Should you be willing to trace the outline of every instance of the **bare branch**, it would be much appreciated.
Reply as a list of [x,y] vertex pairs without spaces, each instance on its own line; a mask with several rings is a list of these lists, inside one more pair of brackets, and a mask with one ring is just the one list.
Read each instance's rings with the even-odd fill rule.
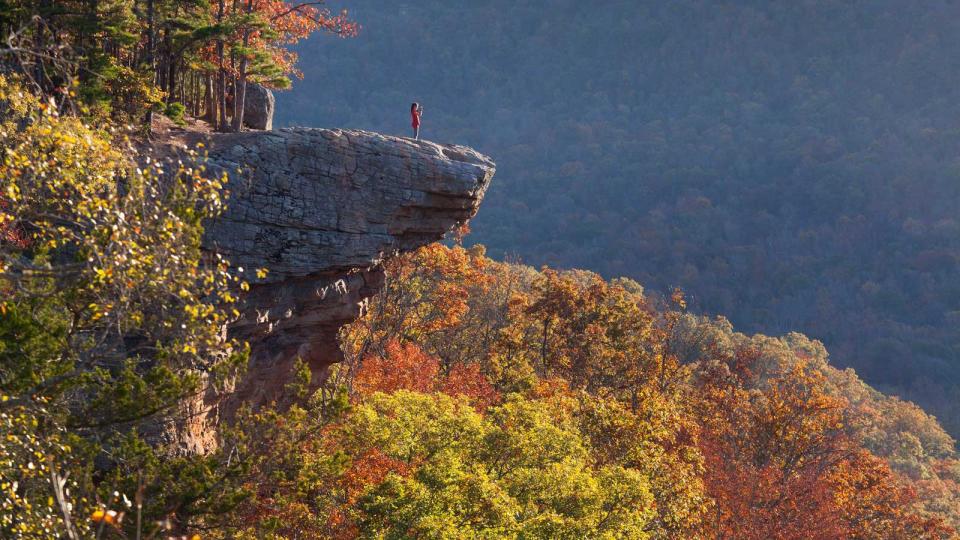
[[289,9],[274,16],[269,20],[273,21],[297,11],[299,11],[304,8],[307,7],[326,4],[324,0],[318,0],[316,1],[304,2],[293,6]]

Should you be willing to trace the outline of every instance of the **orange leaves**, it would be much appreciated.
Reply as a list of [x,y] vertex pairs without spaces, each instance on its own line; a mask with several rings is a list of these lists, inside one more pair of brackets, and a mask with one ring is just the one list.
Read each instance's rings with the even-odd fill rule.
[[393,339],[386,346],[386,355],[382,357],[371,355],[364,360],[354,377],[353,385],[355,392],[361,396],[371,395],[376,392],[391,393],[401,390],[406,390],[423,393],[441,392],[453,396],[461,395],[467,397],[478,410],[483,410],[499,401],[499,395],[480,370],[480,366],[476,364],[456,364],[446,375],[440,374],[440,364],[437,359],[425,353],[412,343],[401,344]]
[[286,43],[293,44],[316,31],[322,31],[334,34],[344,38],[358,35],[360,28],[359,24],[349,18],[346,9],[336,14],[332,13],[329,9],[318,7],[319,2],[289,2],[285,0],[259,0],[255,3],[255,10],[263,15],[271,24],[276,31],[280,32]]
[[424,320],[423,330],[427,332],[437,331],[458,323],[467,312],[467,306],[466,302],[468,294],[463,286],[449,282],[439,284],[434,291],[435,298],[434,307],[442,316]]
[[415,345],[411,343],[401,344],[395,340],[387,343],[385,357],[370,356],[366,357],[355,375],[353,385],[355,391],[361,395],[368,395],[378,392],[390,393],[403,389],[425,393],[436,390],[439,371],[439,361],[424,353]]
[[802,360],[788,370],[759,376],[759,352],[747,349],[726,358],[705,363],[698,372],[702,399],[697,404],[703,431],[700,444],[707,463],[705,478],[708,491],[715,501],[714,522],[723,536],[747,539],[920,538],[944,539],[942,522],[921,519],[909,511],[912,494],[900,486],[885,463],[862,448],[849,436],[843,418],[846,401],[827,393],[825,376]]
[[788,474],[780,467],[770,462],[759,465],[748,460],[730,459],[731,454],[723,440],[706,435],[701,442],[701,449],[706,458],[705,479],[708,493],[714,501],[713,516],[708,519],[709,526],[718,537],[728,537],[748,540],[777,539],[829,539],[840,538],[841,527],[825,483],[817,477],[816,470],[812,468]]
[[346,500],[348,504],[354,504],[359,496],[367,487],[380,484],[391,472],[405,477],[411,470],[411,464],[405,462],[387,455],[377,448],[371,448],[352,461],[350,467],[341,479],[341,486],[346,494]]
[[7,225],[0,223],[0,243],[7,243],[17,249],[23,249],[29,246],[29,240],[18,227]]
[[458,335],[470,322],[478,322],[475,315],[470,314],[470,301],[486,293],[492,280],[486,273],[482,249],[446,248],[440,245],[430,245],[410,254],[392,259],[386,264],[387,286],[374,300],[370,309],[370,318],[353,323],[347,330],[344,337],[345,355],[355,361],[367,356],[370,350],[384,351],[389,340],[412,341],[452,363],[451,358],[476,361],[480,352],[475,343]]
[[726,535],[738,538],[836,538],[839,533],[839,524],[820,471],[831,466],[840,455],[836,437],[829,440],[824,436],[834,419],[828,409],[808,408],[804,400],[812,397],[819,402],[818,388],[795,384],[791,377],[797,373],[760,382],[754,374],[759,355],[754,350],[740,350],[732,356],[702,366],[700,371],[701,401],[697,404],[704,429],[701,438],[701,449],[706,459],[705,479],[708,492],[715,501],[714,522]]
[[468,398],[477,410],[482,411],[500,401],[500,395],[493,387],[481,371],[480,364],[473,364],[458,364],[452,367],[449,373],[439,386],[441,392],[453,396],[464,396]]
[[[730,343],[735,352],[706,343],[696,366],[680,365],[673,341],[679,325],[692,323],[682,314],[684,299],[675,291],[672,299],[673,313],[654,310],[637,287],[606,281],[588,272],[535,271],[529,268],[486,261],[480,252],[434,245],[390,262],[388,288],[371,309],[371,317],[363,323],[367,346],[355,348],[366,358],[356,373],[354,389],[361,398],[371,393],[401,390],[468,396],[480,411],[500,400],[497,390],[539,400],[583,396],[576,414],[583,418],[581,429],[597,461],[626,465],[649,474],[663,538],[735,538],[740,539],[945,538],[943,523],[914,511],[916,498],[857,437],[858,397],[827,374],[824,359],[799,348],[788,362],[772,361],[768,351]],[[916,415],[887,413],[890,432],[915,421]],[[947,502],[950,486],[942,483],[928,487],[928,492],[942,491]],[[939,448],[932,434],[922,448]]]
[[832,471],[828,480],[833,491],[835,503],[843,520],[846,536],[854,538],[881,538],[894,540],[921,539],[945,539],[950,537],[953,531],[938,517],[932,518],[920,516],[909,511],[917,496],[912,490],[897,483],[888,465],[881,459],[864,450],[859,450],[842,462]]
[[[243,2],[226,3],[222,6],[225,20],[234,20],[234,35],[225,42],[229,46],[244,43],[243,49],[237,49],[236,54],[246,56],[249,61],[255,59],[258,53],[266,55],[282,75],[294,75],[301,77],[295,66],[298,56],[289,47],[317,32],[325,32],[345,38],[358,36],[360,25],[350,19],[346,10],[336,13],[322,6],[322,2],[313,0],[299,1],[277,0],[247,0]],[[208,44],[203,49],[205,58],[213,62],[216,53],[212,44]],[[236,66],[232,63],[220,67],[237,77]],[[217,10],[222,8],[216,2],[210,5],[212,17],[217,18]],[[265,84],[271,85],[268,79]]]
[[406,308],[399,315],[403,318],[399,322],[410,335],[436,332],[458,325],[469,310],[467,301],[474,290],[486,290],[492,279],[485,274],[482,252],[460,248],[446,248],[438,243],[420,249],[413,256],[397,258],[387,264],[388,275],[394,280],[387,301],[399,308]]
[[607,283],[594,274],[573,272],[561,274],[546,268],[535,283],[533,299],[517,323],[529,325],[527,333],[535,343],[531,347],[539,350],[541,366],[547,373],[564,377],[575,387],[617,393],[622,397],[639,392],[642,386],[662,384],[677,371],[678,366],[666,349],[665,336],[642,296],[629,292],[620,285]]

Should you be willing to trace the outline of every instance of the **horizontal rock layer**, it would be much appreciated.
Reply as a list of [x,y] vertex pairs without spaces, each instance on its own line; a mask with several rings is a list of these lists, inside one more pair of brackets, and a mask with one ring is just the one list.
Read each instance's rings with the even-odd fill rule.
[[[234,267],[242,267],[252,287],[243,300],[242,317],[229,328],[232,334],[251,343],[251,360],[246,380],[240,383],[235,397],[255,404],[280,398],[297,356],[307,362],[318,381],[326,367],[342,358],[335,338],[339,329],[362,314],[368,299],[384,285],[382,263],[387,257],[431,243],[474,216],[495,171],[494,162],[470,148],[426,142],[356,130],[293,128],[275,131],[217,135],[209,139],[209,167],[225,169],[230,173],[228,211],[207,226],[204,247],[229,259]],[[254,270],[265,267],[269,272],[264,279],[255,279]]]

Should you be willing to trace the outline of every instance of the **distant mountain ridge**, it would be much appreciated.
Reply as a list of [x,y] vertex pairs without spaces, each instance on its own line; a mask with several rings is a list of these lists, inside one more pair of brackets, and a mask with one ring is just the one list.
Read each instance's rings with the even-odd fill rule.
[[405,134],[410,101],[424,103],[424,137],[466,143],[498,158],[499,178],[474,224],[471,240],[487,244],[493,256],[516,255],[529,264],[592,268],[606,276],[627,275],[651,288],[684,287],[698,311],[726,314],[740,329],[774,334],[797,330],[824,341],[838,364],[853,367],[871,384],[923,404],[955,434],[960,433],[960,285],[957,275],[960,249],[960,185],[957,152],[960,147],[960,5],[942,1],[812,2],[572,2],[389,2],[373,0],[331,4],[348,8],[364,28],[358,40],[313,39],[299,48],[305,81],[278,97],[278,124],[339,125]]

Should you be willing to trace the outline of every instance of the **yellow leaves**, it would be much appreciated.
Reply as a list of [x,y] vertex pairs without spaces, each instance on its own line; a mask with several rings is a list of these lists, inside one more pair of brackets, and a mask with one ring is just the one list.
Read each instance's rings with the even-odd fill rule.
[[8,200],[12,202],[19,200],[19,195],[20,191],[17,185],[13,183],[9,183],[5,190],[5,195]]
[[200,313],[202,307],[195,304],[189,304],[184,306],[184,310],[188,315],[194,319],[197,319],[201,317]]
[[206,318],[212,315],[216,309],[213,305],[198,303],[193,304],[188,304],[184,306],[183,311],[194,321],[198,321]]
[[681,310],[686,309],[687,305],[684,293],[680,289],[676,288],[672,291],[671,297],[671,301]]
[[269,270],[266,268],[258,268],[256,271],[256,277],[259,279],[264,279],[267,277]]
[[93,303],[88,305],[88,308],[91,312],[91,320],[96,321],[102,318],[105,314],[105,312],[101,310],[99,304]]
[[[50,313],[51,324],[40,320],[42,344],[0,350],[19,364],[10,368],[27,376],[11,395],[0,395],[0,402],[7,402],[0,415],[0,530],[19,535],[7,519],[28,522],[32,530],[62,531],[60,517],[43,514],[50,506],[49,473],[56,463],[70,474],[69,486],[80,536],[87,537],[92,523],[111,525],[120,519],[113,501],[98,510],[82,501],[83,489],[73,479],[85,482],[82,460],[67,455],[65,420],[74,410],[64,406],[64,394],[112,398],[114,394],[97,393],[121,388],[113,372],[97,372],[96,377],[71,377],[69,385],[45,385],[44,395],[29,400],[32,416],[10,421],[9,410],[19,414],[19,393],[60,374],[69,373],[78,358],[109,358],[110,366],[145,354],[178,384],[145,385],[164,394],[155,399],[176,400],[180,392],[194,391],[183,380],[192,380],[197,363],[214,370],[222,363],[233,365],[238,349],[221,331],[226,318],[240,313],[219,301],[237,296],[227,262],[208,262],[200,250],[201,222],[222,209],[223,177],[206,179],[193,167],[163,171],[154,165],[135,172],[132,146],[112,142],[75,119],[36,114],[40,107],[24,97],[22,106],[7,106],[8,85],[0,75],[0,97],[6,113],[0,123],[0,269],[22,279],[12,288],[5,274],[0,280],[0,316],[27,306],[42,314]],[[29,232],[30,249],[10,249],[6,234],[10,228]],[[114,420],[116,413],[90,398],[94,418]],[[132,371],[122,383],[154,382],[143,373]],[[144,410],[152,404],[144,403],[142,410],[116,404],[124,414]],[[126,336],[144,337],[143,344],[130,347]],[[27,482],[42,484],[43,489],[24,488]],[[10,491],[13,479],[21,483]],[[96,363],[78,362],[77,367]]]
[[[50,531],[59,530],[60,519],[58,510],[51,500],[51,493],[47,488],[55,455],[60,453],[59,434],[38,431],[37,411],[26,412],[21,409],[13,409],[13,412],[0,412],[0,529],[12,533],[11,538],[48,538]],[[72,490],[77,486],[75,482],[67,481],[65,487]]]
[[113,273],[113,268],[95,268],[94,273],[96,280],[102,282],[106,282],[112,277]]
[[119,521],[120,516],[115,510],[109,510],[97,509],[90,516],[91,521],[96,523],[117,524]]

